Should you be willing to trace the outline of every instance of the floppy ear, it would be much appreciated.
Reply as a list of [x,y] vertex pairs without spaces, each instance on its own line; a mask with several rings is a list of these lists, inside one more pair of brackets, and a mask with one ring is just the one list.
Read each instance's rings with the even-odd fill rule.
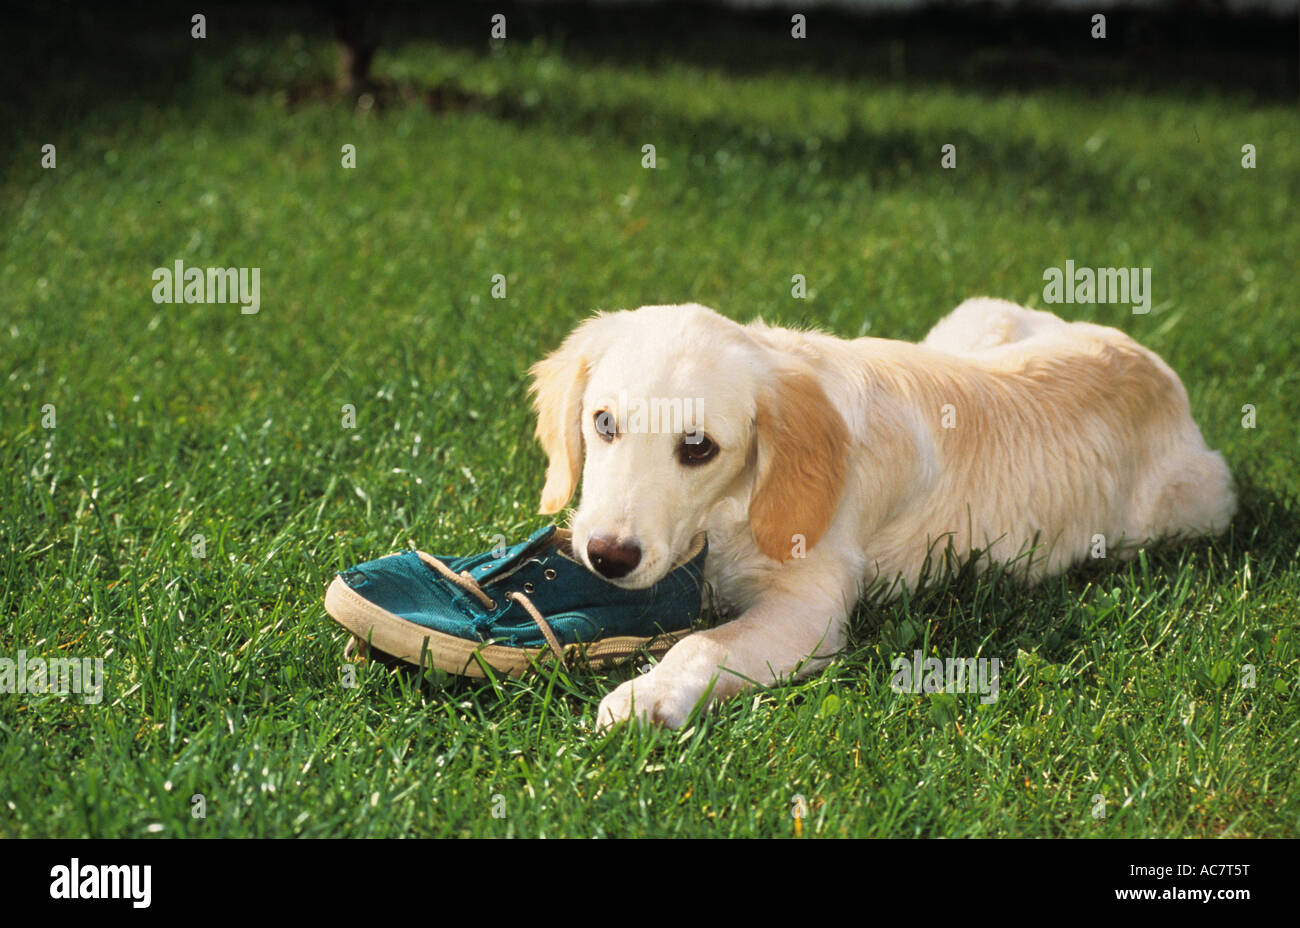
[[756,489],[750,503],[750,526],[759,549],[767,556],[782,562],[792,558],[798,535],[802,536],[805,549],[813,548],[829,526],[841,494],[846,475],[847,427],[812,374],[793,370],[782,374],[773,388],[760,396],[755,424],[758,448]]
[[590,364],[587,353],[591,341],[590,326],[596,319],[586,321],[565,339],[559,348],[531,367],[529,372],[533,380],[530,390],[537,415],[536,436],[548,457],[547,475],[540,502],[540,513],[551,514],[562,510],[573,494],[581,473],[583,446],[580,417],[582,396],[586,387]]

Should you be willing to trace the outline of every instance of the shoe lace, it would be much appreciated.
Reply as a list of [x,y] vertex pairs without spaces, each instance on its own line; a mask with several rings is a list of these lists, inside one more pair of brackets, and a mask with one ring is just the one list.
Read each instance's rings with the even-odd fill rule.
[[[488,610],[494,610],[497,604],[483,589],[467,570],[457,573],[436,557],[417,550],[418,557],[456,586],[473,596]],[[518,603],[536,623],[552,652],[563,665],[566,661],[565,652],[553,630],[543,615],[534,605],[525,593],[512,591],[506,594],[507,600],[512,600]]]

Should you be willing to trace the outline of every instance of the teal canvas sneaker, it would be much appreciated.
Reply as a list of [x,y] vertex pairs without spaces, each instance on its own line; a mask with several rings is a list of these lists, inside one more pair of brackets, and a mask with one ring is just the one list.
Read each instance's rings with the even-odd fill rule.
[[619,588],[591,571],[573,556],[569,531],[548,525],[512,548],[464,557],[440,557],[409,550],[360,564],[337,575],[326,592],[325,606],[329,614],[363,643],[417,665],[423,660],[447,672],[468,676],[484,676],[480,660],[501,674],[519,675],[541,658],[569,663],[580,658],[597,668],[643,651],[660,655],[689,632],[701,609],[707,540],[701,532],[687,555],[654,586],[635,590]]

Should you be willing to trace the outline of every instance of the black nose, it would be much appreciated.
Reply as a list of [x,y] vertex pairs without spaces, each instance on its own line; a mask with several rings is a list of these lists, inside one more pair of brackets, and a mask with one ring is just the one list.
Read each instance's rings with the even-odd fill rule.
[[636,543],[619,541],[606,536],[594,536],[588,542],[587,553],[591,564],[596,571],[603,576],[611,579],[620,578],[628,574],[639,564],[641,557],[641,549]]

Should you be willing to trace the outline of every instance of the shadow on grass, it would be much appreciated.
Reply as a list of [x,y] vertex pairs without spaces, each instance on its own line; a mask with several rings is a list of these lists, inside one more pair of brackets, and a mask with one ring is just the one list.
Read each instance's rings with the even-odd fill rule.
[[[1115,10],[1109,14],[1107,39],[1090,37],[1090,14],[988,6],[911,13],[878,11],[868,15],[825,9],[810,12],[807,39],[790,38],[790,10],[744,10],[682,2],[593,5],[582,3],[423,4],[391,1],[356,4],[371,17],[381,53],[398,53],[409,40],[425,40],[487,54],[490,15],[506,15],[510,43],[543,42],[575,61],[641,68],[688,66],[736,74],[815,74],[849,81],[915,87],[943,86],[993,95],[1056,88],[1083,94],[1112,93],[1235,94],[1256,102],[1295,102],[1298,92],[1294,50],[1296,16],[1232,16],[1193,2],[1172,2],[1163,10]],[[327,76],[337,68],[332,51],[319,60],[284,53],[284,38],[297,35],[332,48],[333,31],[323,3],[262,4],[219,1],[205,5],[207,38],[191,38],[191,9],[147,0],[106,5],[85,0],[23,0],[0,11],[0,31],[14,39],[0,62],[0,118],[18,137],[74,130],[78,121],[126,106],[163,106],[210,92],[191,83],[199,67],[214,68],[234,80],[261,49],[275,48],[270,74],[288,75],[305,66]]]
[[[510,41],[547,40],[575,59],[625,66],[648,67],[687,65],[737,74],[799,72],[915,87],[941,85],[996,94],[1057,87],[1087,95],[1127,88],[1136,93],[1237,93],[1260,100],[1296,101],[1295,15],[1233,15],[1193,0],[1174,0],[1160,9],[1109,10],[1106,40],[1091,37],[1091,11],[1040,10],[1028,3],[1014,7],[988,3],[948,9],[852,11],[818,8],[807,12],[806,39],[791,38],[791,9],[749,10],[679,1],[593,5],[586,3],[497,3],[492,9],[507,16]],[[390,44],[411,36],[430,37],[471,49],[487,46],[486,13],[470,9],[423,12],[395,9],[383,30]]]
[[938,167],[941,144],[952,143],[965,156],[965,181],[977,177],[991,183],[1012,183],[1023,188],[1045,185],[1072,191],[1072,204],[1091,213],[1114,214],[1115,203],[1128,194],[1117,178],[1073,155],[1067,147],[1009,134],[990,135],[960,127],[946,127],[941,131],[867,128],[855,120],[840,134],[818,136],[799,125],[786,126],[784,132],[768,124],[757,128],[740,119],[721,116],[698,118],[622,105],[577,110],[545,100],[526,106],[517,99],[501,97],[490,108],[499,117],[522,125],[541,123],[590,138],[614,140],[635,152],[650,137],[662,150],[685,152],[708,159],[703,165],[707,175],[716,152],[725,151],[733,160],[760,162],[763,170],[800,168],[790,174],[798,178],[817,176],[838,181],[863,176],[875,187],[892,186],[901,181],[952,183]]

